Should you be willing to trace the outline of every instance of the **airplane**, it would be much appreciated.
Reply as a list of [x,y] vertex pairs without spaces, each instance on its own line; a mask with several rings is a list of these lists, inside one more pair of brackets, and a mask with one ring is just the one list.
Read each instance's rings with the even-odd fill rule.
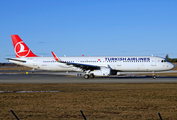
[[150,56],[114,56],[84,57],[85,56],[79,57],[65,57],[67,56],[61,57],[57,57],[52,50],[51,52],[53,56],[51,57],[40,57],[34,54],[23,41],[18,35],[11,35],[12,40],[16,57],[17,58],[6,58],[8,61],[16,64],[28,67],[39,70],[56,71],[76,71],[83,72],[85,73],[84,78],[86,79],[93,78],[96,76],[106,76],[117,75],[118,72],[153,72],[152,76],[155,80],[155,77],[156,79],[155,72],[160,71],[167,71],[172,69],[176,66],[165,59],[160,57]]

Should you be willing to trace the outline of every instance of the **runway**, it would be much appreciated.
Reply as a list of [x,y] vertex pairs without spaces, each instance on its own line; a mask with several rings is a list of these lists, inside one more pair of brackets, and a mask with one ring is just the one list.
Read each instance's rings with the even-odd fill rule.
[[38,74],[0,74],[0,83],[176,83],[177,81],[177,77],[157,77],[156,79],[152,79],[152,77],[151,76],[147,76],[131,77],[122,77],[124,76],[116,77],[97,77],[93,79],[84,79],[83,77],[69,76],[56,75]]

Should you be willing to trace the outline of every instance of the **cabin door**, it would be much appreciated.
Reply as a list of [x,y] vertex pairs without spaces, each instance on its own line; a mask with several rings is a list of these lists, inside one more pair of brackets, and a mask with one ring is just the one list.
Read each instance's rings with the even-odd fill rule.
[[157,59],[153,58],[151,60],[151,66],[156,66],[156,60]]

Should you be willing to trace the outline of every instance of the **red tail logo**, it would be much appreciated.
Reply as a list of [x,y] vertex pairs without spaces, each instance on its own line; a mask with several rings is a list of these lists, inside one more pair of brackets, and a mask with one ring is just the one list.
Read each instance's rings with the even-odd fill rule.
[[28,47],[21,39],[18,35],[11,35],[14,48],[16,56],[16,57],[20,58],[18,57],[37,57]]

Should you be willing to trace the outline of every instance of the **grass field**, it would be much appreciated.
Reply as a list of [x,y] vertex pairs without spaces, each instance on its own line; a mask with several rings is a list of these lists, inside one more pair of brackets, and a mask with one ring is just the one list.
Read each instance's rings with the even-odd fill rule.
[[[0,119],[7,120],[11,120],[16,118],[11,114],[10,109],[14,110],[14,111],[20,119],[31,120],[39,120],[43,119],[56,120],[74,120],[83,119],[79,111],[81,108],[85,115],[88,120],[110,120],[108,119],[117,120],[135,120],[139,119],[144,120],[159,120],[157,112],[160,112],[163,119],[166,120],[175,120],[177,117],[177,83],[172,83],[170,84],[0,84],[0,91],[13,91],[9,93],[0,93]],[[61,91],[59,92],[54,92],[20,93],[16,93],[15,91]]]

